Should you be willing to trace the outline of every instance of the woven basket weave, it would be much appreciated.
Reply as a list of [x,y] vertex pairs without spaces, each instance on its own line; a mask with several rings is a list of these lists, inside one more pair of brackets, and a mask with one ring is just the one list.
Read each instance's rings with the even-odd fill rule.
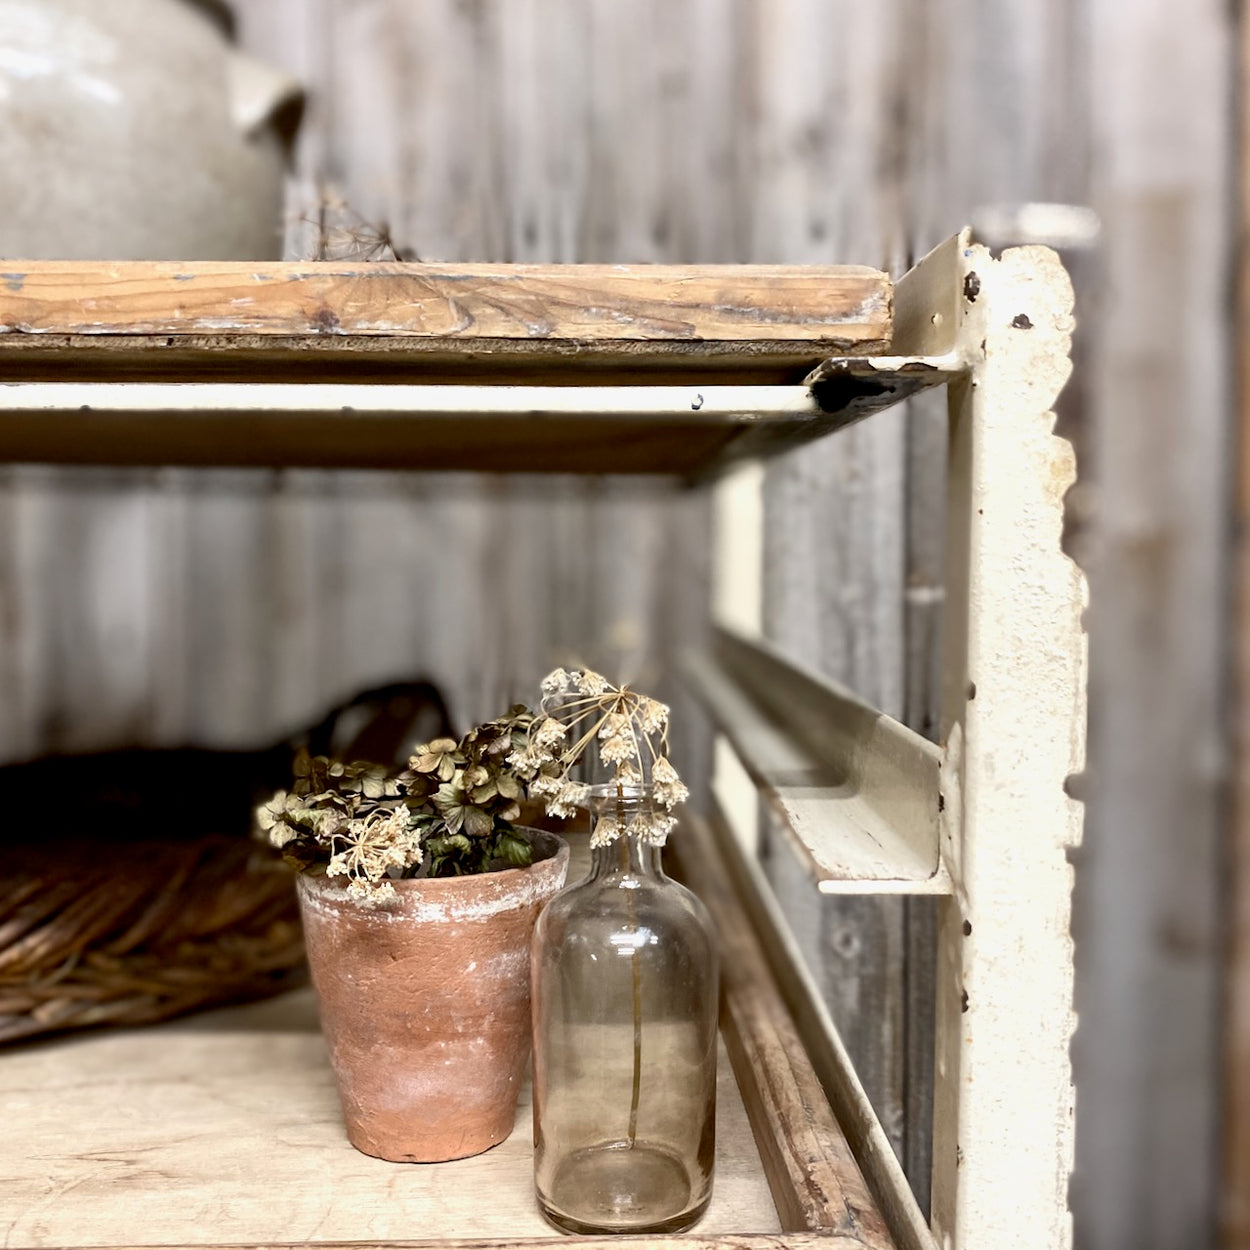
[[[97,1025],[150,1023],[204,1007],[265,997],[307,980],[292,872],[272,852],[247,836],[254,802],[290,780],[293,746],[286,742],[261,751],[133,750],[41,759],[0,769],[0,1043]],[[450,732],[443,696],[429,682],[411,682],[367,690],[329,713],[304,736],[313,752],[392,762],[405,755],[405,744]]]
[[268,853],[244,838],[208,835],[185,843],[142,841],[111,848],[103,863],[88,844],[56,847],[55,857],[28,847],[6,855],[6,870],[0,882],[0,1043],[94,1024],[145,1024],[206,1006],[264,997],[303,982],[307,975],[291,873]]

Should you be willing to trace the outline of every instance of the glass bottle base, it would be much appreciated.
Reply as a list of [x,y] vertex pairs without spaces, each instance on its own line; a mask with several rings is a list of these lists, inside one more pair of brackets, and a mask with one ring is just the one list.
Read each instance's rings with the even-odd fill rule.
[[642,1141],[615,1141],[577,1151],[563,1161],[554,1175],[549,1193],[538,1192],[539,1205],[548,1221],[563,1231],[581,1234],[608,1233],[671,1233],[686,1230],[702,1216],[710,1200],[710,1186],[702,1184],[695,1189],[683,1161],[662,1147]]

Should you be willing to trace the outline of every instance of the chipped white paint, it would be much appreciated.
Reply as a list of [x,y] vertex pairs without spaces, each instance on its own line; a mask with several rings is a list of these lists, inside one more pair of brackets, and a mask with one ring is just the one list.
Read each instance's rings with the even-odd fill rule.
[[932,1227],[941,1242],[958,1250],[1062,1250],[1072,1242],[1067,1189],[1072,1166],[1074,1100],[1068,1047],[1074,1029],[1070,849],[1080,841],[1082,807],[1066,795],[1065,784],[1084,764],[1086,661],[1084,576],[1061,549],[1065,493],[1076,477],[1071,446],[1054,435],[1052,406],[1070,371],[1072,288],[1054,252],[1038,247],[1012,249],[995,261],[986,249],[963,247],[945,254],[961,297],[959,342],[968,355],[970,376],[951,389],[942,833],[944,855],[956,889],[940,917]]
[[[819,741],[845,765],[860,751],[858,774],[889,795],[902,775],[915,793],[913,815],[897,807],[876,824],[910,836],[932,811],[940,839],[942,911],[940,919],[932,1230],[937,1244],[950,1250],[1063,1250],[1072,1243],[1067,1191],[1073,1156],[1071,871],[1067,855],[1080,839],[1081,809],[1064,788],[1084,764],[1086,661],[1084,576],[1061,550],[1065,493],[1076,477],[1071,447],[1054,435],[1052,406],[1071,369],[1072,289],[1055,253],[1043,248],[1014,249],[997,261],[962,234],[937,249],[897,285],[895,350],[917,355],[857,361],[855,367],[896,375],[910,359],[936,363],[949,389],[951,429],[944,720],[942,750],[907,741],[912,764],[899,758],[897,736],[855,737],[865,709],[853,700],[798,698],[771,680],[750,690],[751,654],[695,664],[696,683],[718,692],[718,719],[745,758],[771,759],[774,774],[792,774],[814,824],[827,824],[836,808],[864,800],[859,783],[814,794],[805,761],[820,758]],[[783,963],[804,1012],[821,1023],[808,1040],[828,1061],[828,1088],[844,1120],[876,1122],[819,993],[803,980],[801,960],[790,950]],[[913,1199],[890,1153],[866,1127],[850,1140],[901,1246],[923,1246]],[[882,892],[897,888],[899,851],[876,864],[853,863],[853,840],[843,836],[836,873],[852,877],[825,888]],[[810,855],[815,840],[796,806],[785,826]],[[779,788],[757,767],[754,780],[765,793]],[[740,598],[717,606],[730,617]]]

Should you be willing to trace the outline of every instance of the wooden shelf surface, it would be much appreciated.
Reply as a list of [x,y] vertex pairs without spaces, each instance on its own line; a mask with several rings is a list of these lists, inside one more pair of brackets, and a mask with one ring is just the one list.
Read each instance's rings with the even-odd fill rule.
[[[540,1216],[533,1196],[530,1089],[522,1091],[514,1133],[505,1143],[475,1158],[437,1165],[392,1164],[365,1157],[348,1144],[311,990],[257,1004],[211,1012],[147,1029],[106,1031],[0,1051],[0,1101],[10,1116],[0,1155],[0,1205],[10,1250],[52,1247],[273,1246],[352,1242],[378,1246],[417,1242],[446,1247],[527,1241],[564,1245]],[[676,836],[673,861],[710,908],[722,943],[722,1039],[718,1065],[717,1166],[712,1204],[692,1233],[653,1244],[770,1250],[783,1242],[849,1250],[891,1250],[889,1234],[768,969],[767,960],[704,828],[692,820]],[[571,834],[575,875],[587,860],[586,835]]]
[[[223,1010],[155,1028],[104,1033],[29,1047],[0,1056],[0,1097],[8,1113],[0,1191],[9,1247],[152,1245],[430,1239],[551,1236],[533,1200],[529,1085],[522,1094],[514,1133],[505,1143],[472,1159],[437,1165],[391,1164],[362,1155],[348,1144],[311,989],[259,1004]],[[718,1094],[717,1176],[714,1197],[701,1232],[774,1232],[780,1227],[731,1067],[722,1048]]]
[[881,352],[892,334],[892,285],[887,275],[864,267],[724,266],[522,265],[307,262],[0,262],[0,370],[18,370],[25,376],[100,379],[120,376],[254,379],[259,365],[271,380],[581,383],[592,370],[604,381],[686,381],[780,384],[798,382],[826,355]]
[[730,463],[785,451],[948,379],[956,361],[882,356],[893,335],[893,285],[884,273],[860,267],[712,266],[588,266],[0,261],[0,460],[12,463],[362,468],[703,476]]

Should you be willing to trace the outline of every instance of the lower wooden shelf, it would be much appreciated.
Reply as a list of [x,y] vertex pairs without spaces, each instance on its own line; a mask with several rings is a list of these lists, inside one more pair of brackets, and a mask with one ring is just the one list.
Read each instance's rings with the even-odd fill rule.
[[[561,1238],[541,1218],[533,1195],[529,1089],[522,1091],[515,1131],[506,1142],[476,1158],[438,1165],[391,1164],[361,1155],[348,1144],[311,990],[299,990],[268,1002],[215,1011],[147,1029],[109,1031],[17,1047],[0,1054],[0,1104],[8,1114],[0,1154],[0,1227],[9,1250],[55,1247],[390,1245],[474,1246],[626,1244],[622,1238]],[[887,1250],[894,1245],[840,1129],[705,828],[694,821],[677,835],[679,869],[712,910],[723,949],[722,1028],[718,1085],[717,1168],[712,1206],[694,1230],[681,1236],[627,1239],[633,1246],[767,1250],[813,1245]]]
[[[220,1011],[156,1028],[102,1034],[24,1048],[0,1061],[0,1099],[8,1112],[0,1193],[9,1247],[167,1245],[552,1236],[533,1199],[529,1088],[522,1092],[514,1134],[500,1146],[472,1159],[437,1165],[397,1165],[369,1158],[348,1145],[311,989],[260,1004]],[[712,1204],[700,1232],[777,1232],[780,1226],[729,1061],[722,1053],[718,1094],[717,1180]]]

